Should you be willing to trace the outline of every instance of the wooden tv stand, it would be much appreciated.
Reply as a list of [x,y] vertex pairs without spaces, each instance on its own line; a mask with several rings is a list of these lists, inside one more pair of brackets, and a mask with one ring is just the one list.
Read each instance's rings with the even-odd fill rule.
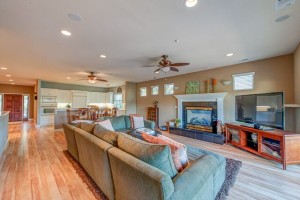
[[[243,126],[236,124],[226,123],[226,143],[229,143],[242,149],[265,158],[281,163],[282,163],[284,171],[286,169],[286,165],[291,164],[295,164],[300,163],[300,134],[295,133],[287,131],[276,129],[269,131],[262,130],[249,127]],[[255,135],[257,135],[257,140],[256,142]]]

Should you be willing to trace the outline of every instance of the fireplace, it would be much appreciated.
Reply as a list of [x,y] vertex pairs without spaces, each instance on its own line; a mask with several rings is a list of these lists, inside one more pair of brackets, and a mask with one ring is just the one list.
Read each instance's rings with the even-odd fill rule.
[[213,132],[213,123],[212,114],[213,108],[211,107],[202,107],[198,106],[194,107],[187,106],[185,109],[186,111],[185,120],[184,120],[186,124],[185,123],[186,128],[196,130],[208,132]]
[[227,94],[226,91],[222,93],[214,93],[196,94],[174,95],[177,100],[177,116],[182,122],[182,126],[178,127],[169,127],[169,133],[192,138],[202,140],[219,144],[224,144],[225,139],[224,135],[220,134],[213,134],[218,132],[216,128],[218,119],[224,123],[224,99]]

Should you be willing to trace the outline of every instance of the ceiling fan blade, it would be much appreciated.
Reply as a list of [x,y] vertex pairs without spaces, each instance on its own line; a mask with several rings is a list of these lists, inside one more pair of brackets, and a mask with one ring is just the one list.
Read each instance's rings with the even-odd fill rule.
[[175,72],[179,72],[179,70],[178,69],[174,67],[170,67],[170,70]]
[[109,82],[106,80],[97,78],[96,80],[98,81],[105,82]]
[[159,68],[155,70],[154,73],[158,73],[161,69],[162,68]]
[[173,63],[169,65],[171,66],[175,66],[176,67],[189,65],[191,63]]
[[140,66],[143,67],[155,67],[157,65],[152,64],[154,65],[150,65]]

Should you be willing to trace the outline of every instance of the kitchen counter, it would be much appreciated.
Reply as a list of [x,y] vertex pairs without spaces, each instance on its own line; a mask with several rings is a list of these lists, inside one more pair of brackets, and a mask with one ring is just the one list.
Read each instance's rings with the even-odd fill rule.
[[[59,129],[63,128],[63,123],[68,123],[67,108],[57,108],[54,116],[54,127],[55,129]],[[76,111],[79,109],[73,108],[68,109],[72,111]]]
[[8,128],[9,116],[9,112],[0,112],[0,156],[1,156],[5,149],[7,144],[8,136]]

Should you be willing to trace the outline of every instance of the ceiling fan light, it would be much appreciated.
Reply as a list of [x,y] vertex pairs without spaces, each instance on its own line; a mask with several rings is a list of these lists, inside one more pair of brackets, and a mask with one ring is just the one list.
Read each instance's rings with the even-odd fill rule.
[[160,71],[155,71],[156,74],[160,73],[158,72]]
[[186,0],[185,4],[187,8],[188,7],[193,7],[197,4],[197,0]]
[[89,78],[88,82],[94,84],[92,83],[96,83],[96,80],[90,79]]
[[170,71],[170,67],[163,67],[161,70],[164,72],[169,72]]

